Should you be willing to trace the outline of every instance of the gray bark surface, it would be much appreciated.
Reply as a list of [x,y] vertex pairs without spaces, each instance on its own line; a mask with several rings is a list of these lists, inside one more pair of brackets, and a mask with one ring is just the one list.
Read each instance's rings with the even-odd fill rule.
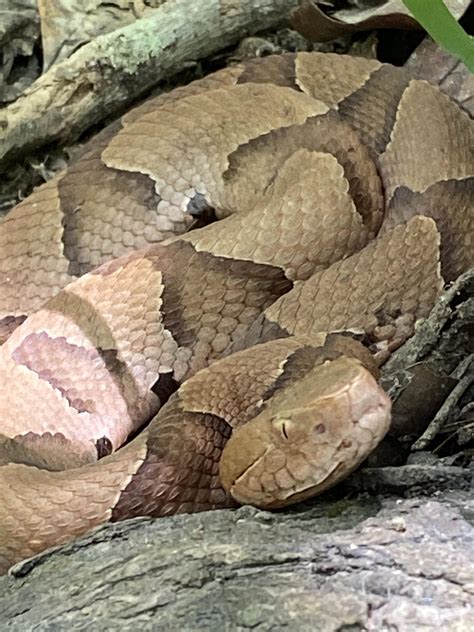
[[0,577],[0,618],[3,630],[141,630],[306,630],[310,631],[391,630],[415,632],[419,630],[468,631],[474,629],[474,530],[469,521],[474,511],[473,497],[465,492],[446,491],[431,499],[359,496],[351,500],[317,500],[306,507],[280,513],[268,513],[249,508],[149,520],[135,520],[104,527],[76,543],[17,566],[16,577]]

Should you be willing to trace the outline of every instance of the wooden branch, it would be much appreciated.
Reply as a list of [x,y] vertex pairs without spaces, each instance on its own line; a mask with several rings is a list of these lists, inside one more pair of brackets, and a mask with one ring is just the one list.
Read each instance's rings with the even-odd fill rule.
[[236,2],[220,0],[169,0],[151,16],[97,38],[81,48],[69,58],[53,67],[36,81],[19,99],[0,114],[0,165],[25,152],[57,140],[72,140],[89,127],[138,97],[160,81],[182,70],[188,63],[212,54],[239,41],[243,37],[262,30],[273,28],[288,19],[299,0],[240,0]]

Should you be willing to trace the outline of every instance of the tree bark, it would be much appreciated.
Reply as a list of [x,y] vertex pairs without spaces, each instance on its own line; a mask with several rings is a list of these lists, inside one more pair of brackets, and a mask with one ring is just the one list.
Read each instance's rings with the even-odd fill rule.
[[43,555],[17,567],[16,576],[0,578],[0,619],[4,630],[18,631],[31,630],[174,630],[265,631],[285,629],[329,632],[339,630],[354,630],[415,632],[424,630],[465,631],[474,630],[474,600],[472,589],[474,578],[474,530],[465,513],[474,510],[473,496],[463,492],[444,492],[435,499],[407,499],[360,496],[352,500],[319,500],[306,507],[280,513],[268,513],[249,508],[149,520],[135,520],[108,526],[55,553]]
[[66,60],[54,66],[39,78],[19,99],[4,110],[0,117],[0,165],[26,152],[57,140],[72,140],[89,127],[140,96],[160,81],[182,70],[188,64],[238,42],[241,38],[259,31],[273,28],[288,19],[299,0],[194,0],[169,0],[152,15],[91,41]]

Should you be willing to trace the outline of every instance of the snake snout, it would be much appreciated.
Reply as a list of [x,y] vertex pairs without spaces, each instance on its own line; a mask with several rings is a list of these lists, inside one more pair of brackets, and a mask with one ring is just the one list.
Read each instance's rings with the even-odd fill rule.
[[250,422],[235,431],[227,444],[221,459],[221,482],[238,502],[265,508],[275,508],[291,504],[318,494],[339,482],[358,466],[376,446],[388,430],[390,418],[390,400],[367,369],[354,359],[343,357],[313,369],[308,375],[282,390],[269,401],[266,409]]

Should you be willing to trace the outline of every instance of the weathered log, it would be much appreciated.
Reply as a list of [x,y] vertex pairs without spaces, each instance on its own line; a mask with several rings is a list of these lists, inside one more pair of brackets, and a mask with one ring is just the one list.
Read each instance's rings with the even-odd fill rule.
[[28,151],[57,140],[65,141],[74,139],[83,131],[138,97],[162,80],[182,70],[190,63],[236,43],[245,36],[262,30],[274,28],[288,18],[299,0],[240,0],[234,3],[223,0],[169,0],[151,16],[97,38],[82,47],[69,58],[53,66],[44,74],[15,102],[5,109],[0,116],[0,164]]
[[465,631],[474,629],[474,598],[472,593],[474,561],[474,530],[465,513],[474,509],[473,498],[464,492],[446,492],[431,500],[363,497],[350,500],[316,501],[308,508],[272,514],[248,508],[150,520],[135,520],[108,526],[54,554],[46,554],[17,568],[16,577],[0,577],[0,618],[3,630],[185,630],[321,630],[417,630],[435,629]]

